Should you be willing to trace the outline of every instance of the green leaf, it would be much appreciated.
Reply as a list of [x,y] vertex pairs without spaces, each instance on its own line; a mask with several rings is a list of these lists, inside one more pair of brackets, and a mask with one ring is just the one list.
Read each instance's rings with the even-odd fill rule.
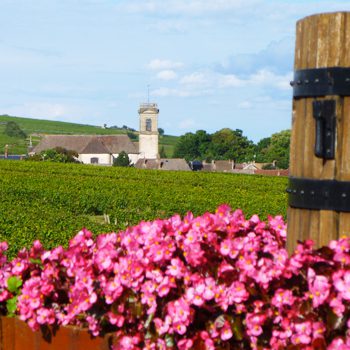
[[8,278],[7,281],[8,290],[12,293],[17,293],[20,286],[21,288],[22,284],[22,280],[19,277],[15,276],[12,276]]
[[169,347],[174,347],[174,341],[173,337],[169,334],[168,333],[165,337],[166,346]]
[[34,264],[42,265],[42,263],[41,259],[36,259],[32,258],[31,257],[30,262]]
[[8,316],[14,316],[15,312],[17,308],[17,296],[16,296],[12,298],[7,300],[6,305],[8,313]]
[[146,329],[149,328],[150,325],[154,317],[154,313],[151,313],[148,317],[144,324],[144,326]]

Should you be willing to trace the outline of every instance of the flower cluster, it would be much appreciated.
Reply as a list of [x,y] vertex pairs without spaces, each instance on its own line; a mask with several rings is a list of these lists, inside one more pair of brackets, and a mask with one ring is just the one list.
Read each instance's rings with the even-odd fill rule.
[[[97,336],[109,332],[115,332],[114,350],[161,349],[207,349],[350,349],[350,238],[344,238],[330,242],[329,246],[314,250],[311,240],[299,244],[294,254],[289,257],[285,249],[286,226],[281,217],[271,217],[265,223],[256,215],[246,220],[241,210],[232,211],[227,205],[222,205],[215,212],[196,217],[189,213],[182,219],[178,214],[168,219],[141,223],[122,232],[99,235],[95,240],[90,232],[84,229],[71,240],[68,247],[45,250],[37,240],[29,250],[22,249],[14,260],[8,261],[5,254],[7,243],[0,243],[0,309],[5,315],[10,301],[16,299],[15,313],[35,331],[44,326],[57,326],[74,325],[88,328],[92,335]],[[20,280],[21,289],[17,293],[8,285],[11,277]]]

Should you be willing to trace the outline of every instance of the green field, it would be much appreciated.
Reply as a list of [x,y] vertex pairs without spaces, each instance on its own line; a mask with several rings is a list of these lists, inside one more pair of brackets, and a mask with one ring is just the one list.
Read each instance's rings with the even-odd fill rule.
[[[207,211],[213,211],[222,203],[227,203],[233,208],[241,208],[248,218],[255,213],[265,220],[268,215],[286,214],[286,194],[287,178],[218,173],[174,172],[143,170],[131,168],[103,167],[75,164],[65,164],[41,162],[11,161],[1,160],[0,165],[0,240],[7,240],[11,245],[11,255],[22,246],[27,246],[35,239],[39,239],[48,247],[64,244],[84,226],[96,233],[117,231],[142,220],[151,220],[158,217],[165,218],[177,213],[183,215],[190,210],[196,215],[200,215]],[[110,217],[110,225],[104,222],[104,213]]]
[[[32,140],[34,145],[38,143],[40,139],[40,135],[49,134],[94,134],[105,135],[126,133],[126,129],[105,129],[99,126],[86,125],[64,122],[44,120],[25,118],[16,117],[4,115],[0,115],[0,154],[4,154],[5,145],[8,145],[10,154],[26,154],[29,143],[29,138],[25,139],[7,136],[4,132],[7,122],[12,121],[16,122],[27,135],[33,135]],[[174,146],[178,138],[179,137],[165,135],[159,137],[159,146],[164,148],[168,157],[172,157]]]

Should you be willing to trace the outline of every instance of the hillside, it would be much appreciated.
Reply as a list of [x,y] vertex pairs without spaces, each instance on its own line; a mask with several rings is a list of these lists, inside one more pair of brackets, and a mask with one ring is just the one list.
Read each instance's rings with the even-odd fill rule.
[[[99,126],[80,124],[65,122],[46,120],[26,118],[4,115],[0,115],[0,154],[4,154],[4,150],[6,143],[9,147],[9,154],[26,154],[29,143],[29,137],[25,140],[20,138],[10,137],[3,133],[7,122],[12,121],[16,122],[20,127],[28,136],[32,135],[33,146],[39,142],[41,134],[96,134],[103,135],[127,133],[127,130],[123,129],[105,129]],[[175,136],[164,135],[159,137],[159,149],[163,146],[168,157],[172,157],[174,146],[178,138]]]

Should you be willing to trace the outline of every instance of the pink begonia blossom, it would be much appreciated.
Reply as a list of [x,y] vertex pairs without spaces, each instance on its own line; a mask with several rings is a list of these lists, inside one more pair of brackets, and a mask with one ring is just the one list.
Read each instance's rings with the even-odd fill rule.
[[330,293],[331,285],[330,285],[327,277],[319,275],[316,275],[315,271],[313,269],[309,268],[307,272],[308,284],[309,289],[311,294],[310,295],[312,298],[313,307],[317,307],[323,304],[327,299]]
[[262,313],[254,314],[256,313],[252,314],[247,314],[246,319],[247,328],[247,332],[249,335],[257,337],[261,335],[263,331],[262,327],[266,319],[266,314]]
[[338,337],[334,339],[333,340],[329,346],[328,345],[327,350],[350,350],[350,338],[349,340],[345,342],[343,338],[339,337]]
[[221,340],[225,341],[230,339],[231,337],[232,339],[233,334],[231,326],[227,320],[224,324],[220,331],[220,336]]
[[193,348],[193,340],[189,339],[181,339],[181,340],[177,342],[177,348],[180,350],[189,350]]
[[338,275],[339,274],[334,274],[333,277],[333,282],[336,289],[339,293],[339,295],[342,299],[346,300],[350,300],[350,271],[345,271],[345,272]]
[[[116,329],[115,349],[165,350],[169,348],[214,350],[220,348],[278,350],[295,346],[303,350],[311,350],[315,344],[333,349],[349,349],[350,307],[350,238],[342,238],[319,250],[314,249],[312,241],[299,242],[295,253],[289,256],[285,248],[286,226],[281,216],[271,217],[264,223],[256,214],[246,220],[241,210],[232,211],[228,205],[222,205],[214,212],[195,217],[190,212],[182,219],[178,214],[168,219],[140,223],[121,232],[100,235],[95,239],[90,231],[84,229],[71,240],[67,248],[59,247],[46,251],[37,240],[30,249],[22,249],[12,261],[8,261],[5,254],[7,243],[0,243],[0,301],[3,312],[9,299],[18,297],[16,314],[34,330],[46,325],[58,326],[71,325],[88,328],[94,337],[110,329]],[[23,283],[16,291],[10,290],[7,282],[11,276]]]
[[271,301],[272,305],[280,309],[285,305],[287,305],[292,306],[296,299],[293,295],[293,292],[289,290],[285,290],[280,288],[281,289],[277,289]]
[[312,324],[309,320],[304,322],[296,323],[294,326],[294,332],[291,338],[293,344],[297,345],[302,344],[306,345],[311,343],[312,337]]

